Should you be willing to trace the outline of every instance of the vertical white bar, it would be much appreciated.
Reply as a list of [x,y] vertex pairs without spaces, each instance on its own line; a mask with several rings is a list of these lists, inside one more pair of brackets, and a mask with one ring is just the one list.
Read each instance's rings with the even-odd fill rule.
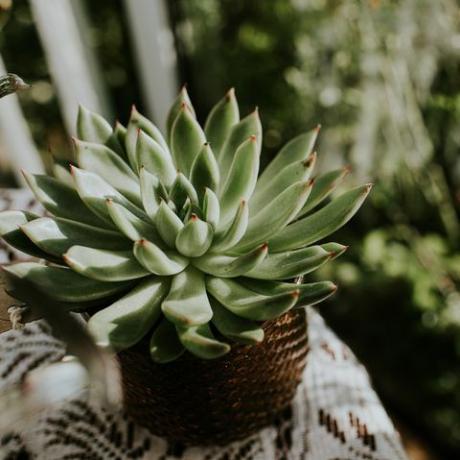
[[177,58],[174,46],[174,38],[169,23],[166,2],[162,0],[123,0],[126,9],[135,48],[135,54],[140,75],[143,92],[149,114],[160,128],[164,130],[164,124],[169,108],[176,96],[178,88]]
[[106,106],[103,95],[99,89],[101,85],[94,82],[95,74],[87,57],[89,51],[81,37],[83,32],[79,30],[77,19],[73,9],[71,0],[30,0],[31,5],[38,32],[42,42],[50,70],[58,95],[65,124],[70,134],[75,134],[75,126],[78,104],[82,104],[89,109],[107,116],[104,109]]
[[[5,163],[9,164],[13,167],[15,175],[20,183],[24,183],[22,178],[21,169],[25,169],[30,172],[37,173],[43,173],[44,169],[39,153],[35,146],[27,123],[24,118],[16,95],[13,94],[0,99],[0,148],[1,153],[5,152],[7,156]],[[0,75],[7,73],[2,59],[0,55]]]

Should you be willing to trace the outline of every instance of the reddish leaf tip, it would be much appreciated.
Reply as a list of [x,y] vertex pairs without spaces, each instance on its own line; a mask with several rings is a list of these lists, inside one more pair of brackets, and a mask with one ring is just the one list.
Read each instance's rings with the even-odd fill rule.
[[227,91],[226,96],[226,100],[229,101],[233,98],[235,97],[235,91],[234,87],[232,87]]

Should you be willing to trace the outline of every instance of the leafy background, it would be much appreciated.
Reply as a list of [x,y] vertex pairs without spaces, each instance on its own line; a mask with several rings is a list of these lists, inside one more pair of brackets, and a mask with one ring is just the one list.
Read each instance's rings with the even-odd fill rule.
[[[271,0],[269,9],[266,2],[237,0],[172,0],[168,3],[179,56],[181,80],[186,82],[200,118],[229,87],[234,86],[245,113],[258,104],[265,130],[264,145],[267,162],[287,139],[320,123],[323,127],[318,147],[321,169],[326,170],[348,163],[354,170],[348,182],[370,180],[377,183],[369,202],[347,228],[336,237],[350,245],[350,250],[329,269],[342,287],[334,299],[320,307],[328,322],[349,343],[370,371],[377,389],[394,416],[427,442],[441,459],[457,458],[460,451],[460,228],[459,223],[460,201],[460,12],[458,0]],[[32,90],[21,95],[21,103],[35,139],[47,163],[50,155],[69,158],[72,153],[59,111],[55,94],[27,1],[16,0],[0,37],[0,51],[8,67],[33,84]],[[142,110],[143,105],[132,57],[130,39],[121,0],[84,1],[91,22],[86,37],[100,59],[114,111],[123,123],[133,102]],[[11,176],[2,172],[1,185],[12,184]]]

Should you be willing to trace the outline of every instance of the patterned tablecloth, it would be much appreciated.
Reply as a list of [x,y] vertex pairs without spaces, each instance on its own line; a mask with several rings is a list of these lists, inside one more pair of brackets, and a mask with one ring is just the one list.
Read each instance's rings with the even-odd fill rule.
[[[398,460],[407,458],[401,445],[399,437],[371,385],[366,371],[347,346],[338,339],[315,310],[308,309],[308,321],[310,350],[302,384],[293,403],[272,426],[249,438],[222,448],[186,448],[180,445],[172,445],[135,425],[123,413],[109,413],[98,407],[90,406],[82,399],[72,400],[53,412],[44,413],[20,432],[0,433],[0,458],[52,460],[77,459],[134,459],[171,460],[175,459],[238,460],[301,460]],[[51,335],[46,323],[39,321],[27,325],[23,331],[9,331],[0,335],[0,391],[21,381],[28,371],[58,360],[65,354],[62,344]],[[0,192],[0,209],[37,208],[35,201],[24,191],[4,191]],[[0,250],[0,263],[17,260],[21,255],[1,245]]]

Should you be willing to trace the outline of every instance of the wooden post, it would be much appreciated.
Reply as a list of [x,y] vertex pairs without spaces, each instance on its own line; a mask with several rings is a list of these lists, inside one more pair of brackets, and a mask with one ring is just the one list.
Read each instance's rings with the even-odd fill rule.
[[174,38],[169,25],[166,2],[162,0],[123,0],[126,9],[135,48],[135,54],[140,75],[142,88],[149,115],[161,129],[165,128],[164,124],[170,107],[176,96],[178,88],[177,58],[174,46]]
[[31,5],[38,32],[44,48],[50,70],[58,95],[65,124],[70,135],[75,133],[75,128],[78,105],[82,104],[91,110],[108,117],[107,106],[102,83],[99,79],[99,73],[96,68],[96,59],[87,59],[91,50],[85,45],[79,25],[82,21],[82,9],[75,10],[71,0],[31,0]]

